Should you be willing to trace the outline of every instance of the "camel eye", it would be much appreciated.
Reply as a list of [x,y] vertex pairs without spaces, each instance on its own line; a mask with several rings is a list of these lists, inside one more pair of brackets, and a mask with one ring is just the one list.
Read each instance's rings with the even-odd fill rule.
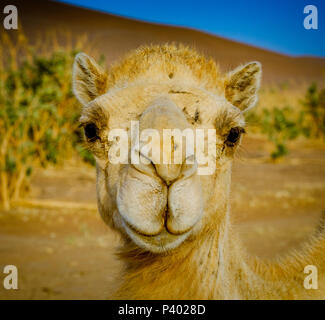
[[235,144],[239,140],[241,133],[243,133],[246,131],[242,128],[238,127],[233,127],[228,134],[226,141],[226,144],[230,145],[230,146]]
[[98,129],[96,125],[93,123],[88,123],[84,128],[84,132],[86,137],[88,141],[94,141],[98,138],[99,138],[97,133]]

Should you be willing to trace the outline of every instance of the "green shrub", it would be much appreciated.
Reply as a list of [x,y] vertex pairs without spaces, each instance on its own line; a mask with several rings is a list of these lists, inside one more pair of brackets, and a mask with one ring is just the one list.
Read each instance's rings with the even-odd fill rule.
[[302,103],[305,108],[307,114],[311,119],[309,128],[311,135],[317,137],[317,138],[321,137],[325,138],[325,88],[319,91],[316,83],[313,83],[308,89],[304,99]]
[[271,158],[274,159],[284,156],[288,154],[287,141],[297,138],[300,133],[300,128],[301,116],[299,121],[292,120],[292,111],[290,107],[286,107],[282,109],[276,108],[271,110],[263,109],[263,115],[261,121],[261,126],[262,132],[268,136],[268,139],[274,143],[275,149],[271,153]]
[[296,139],[300,136],[310,139],[319,138],[325,138],[325,89],[319,90],[314,82],[307,90],[303,100],[299,101],[304,108],[293,108],[290,106],[281,107],[265,108],[260,111],[259,109],[250,111],[247,116],[246,119],[249,126],[253,126],[253,131],[256,131],[266,135],[269,141],[273,142],[274,147],[270,154],[271,159],[275,160],[289,154],[288,142]]
[[[4,36],[4,42],[8,45],[1,48],[0,57],[0,160],[1,186],[1,199],[5,208],[9,208],[11,199],[18,199],[23,191],[28,187],[28,178],[35,166],[46,166],[50,163],[55,164],[78,153],[86,162],[93,163],[91,155],[82,149],[81,136],[78,126],[80,107],[73,95],[71,86],[72,66],[76,50],[65,50],[61,48],[48,55],[38,55],[33,52],[32,48],[24,43],[24,39],[18,39],[15,44]],[[21,43],[23,41],[24,58],[18,57],[18,52],[22,52]]]

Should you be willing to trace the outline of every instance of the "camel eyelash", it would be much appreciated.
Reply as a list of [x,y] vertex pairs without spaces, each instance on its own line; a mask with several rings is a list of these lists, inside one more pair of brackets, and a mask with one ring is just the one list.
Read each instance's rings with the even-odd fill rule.
[[82,123],[78,126],[82,128],[83,128],[85,136],[88,142],[93,142],[100,138],[98,134],[98,128],[93,122],[90,122],[86,123]]
[[240,136],[245,133],[246,133],[245,129],[241,127],[234,127],[233,129],[232,127],[228,134],[226,138],[225,143],[226,145],[231,147],[235,145],[239,140]]

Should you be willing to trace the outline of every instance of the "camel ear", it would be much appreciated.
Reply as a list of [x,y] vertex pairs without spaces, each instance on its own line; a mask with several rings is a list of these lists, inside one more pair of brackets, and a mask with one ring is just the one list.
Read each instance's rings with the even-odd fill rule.
[[262,70],[261,64],[258,62],[251,62],[247,64],[239,67],[227,74],[224,83],[225,95],[226,99],[241,110],[243,111],[254,107],[258,99],[257,93],[260,86]]
[[73,68],[73,90],[75,95],[80,102],[85,105],[92,100],[99,96],[103,94],[107,91],[107,73],[90,57],[84,53],[79,53],[75,58]]

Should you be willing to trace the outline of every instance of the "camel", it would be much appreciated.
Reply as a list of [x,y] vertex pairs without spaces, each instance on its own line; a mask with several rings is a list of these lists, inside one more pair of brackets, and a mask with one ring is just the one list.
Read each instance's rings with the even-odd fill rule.
[[[112,65],[109,70],[105,70],[83,52],[76,56],[73,69],[73,92],[83,106],[80,122],[85,134],[85,143],[96,159],[97,185],[97,200],[99,212],[105,223],[120,234],[123,242],[117,253],[125,263],[125,268],[119,289],[113,294],[112,299],[316,299],[325,297],[325,291],[321,284],[324,272],[325,244],[324,228],[322,223],[300,251],[295,251],[277,260],[268,261],[248,255],[233,227],[229,202],[232,160],[245,131],[245,112],[256,105],[262,74],[261,64],[254,61],[240,66],[226,74],[222,74],[214,60],[201,55],[195,50],[182,45],[167,45],[144,46],[130,53],[122,60]],[[148,162],[111,164],[108,157],[109,150],[119,141],[108,141],[109,131],[118,128],[130,133],[130,122],[137,120],[141,131],[152,127],[159,132],[166,128],[188,128],[215,129],[216,154],[210,156],[216,165],[215,171],[208,175],[198,175],[196,162],[187,163],[186,154],[182,153],[182,163],[154,163],[150,154],[135,148],[132,140],[127,146]],[[316,266],[318,273],[318,289],[310,289],[304,285],[306,266]],[[175,150],[179,147],[174,143],[167,151],[162,147],[161,154]]]

